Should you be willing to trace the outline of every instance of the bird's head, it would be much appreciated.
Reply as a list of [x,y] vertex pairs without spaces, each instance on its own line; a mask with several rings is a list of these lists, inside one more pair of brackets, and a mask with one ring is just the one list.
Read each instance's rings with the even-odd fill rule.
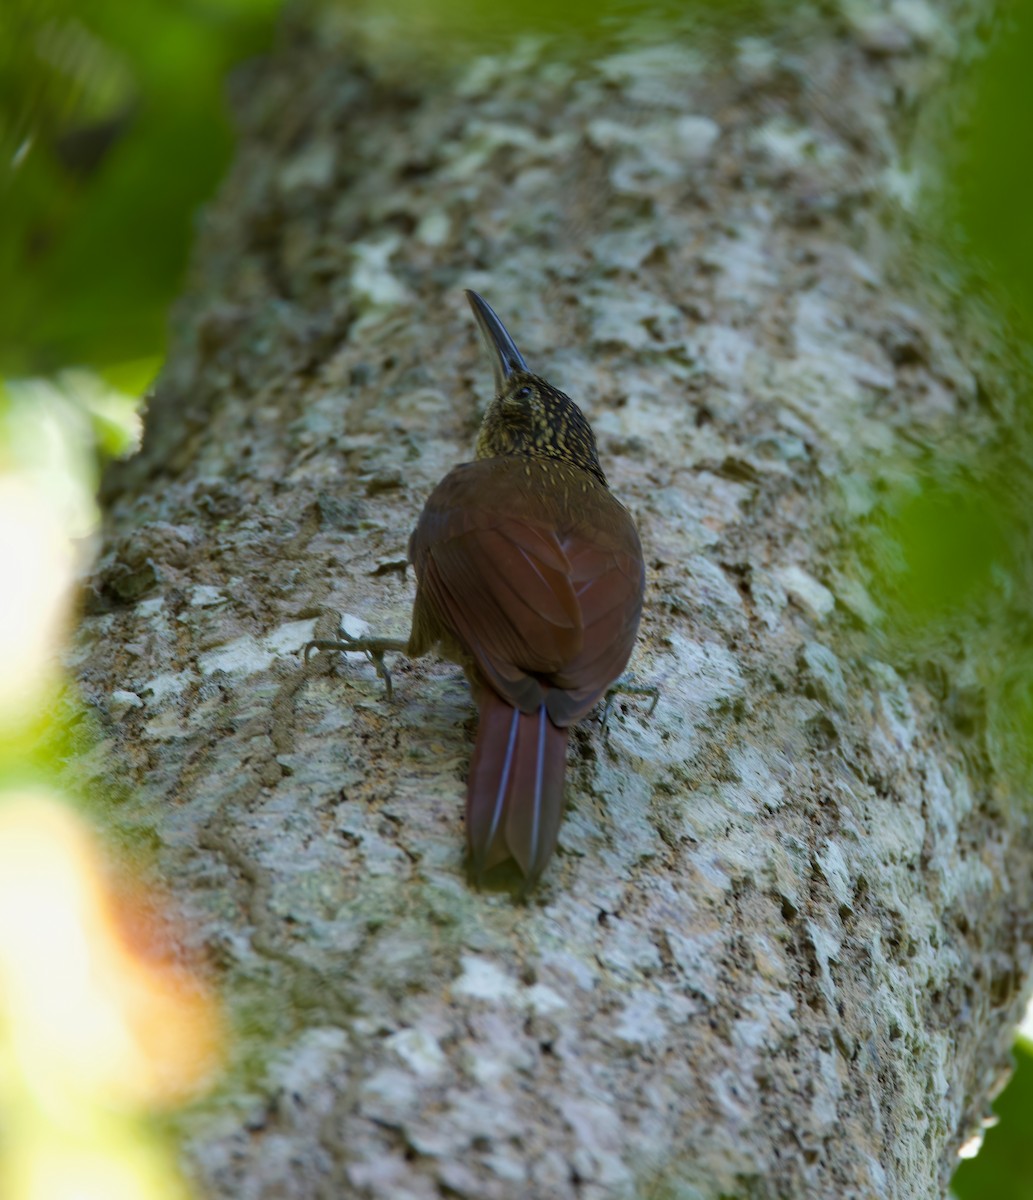
[[516,456],[556,459],[590,472],[605,485],[606,481],[598,460],[594,435],[580,408],[565,394],[531,372],[501,321],[487,303],[477,293],[467,290],[466,295],[492,356],[496,393],[484,416],[476,446],[477,458]]

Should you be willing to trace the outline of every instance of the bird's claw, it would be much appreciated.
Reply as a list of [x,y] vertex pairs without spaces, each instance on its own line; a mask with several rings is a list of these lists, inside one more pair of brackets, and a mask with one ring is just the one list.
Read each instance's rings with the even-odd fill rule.
[[620,694],[650,696],[652,700],[646,715],[651,717],[655,711],[660,697],[660,689],[654,685],[643,685],[635,684],[629,681],[618,680],[606,691],[601,724],[601,730],[606,736],[609,718],[613,707],[615,697]]
[[386,699],[390,701],[393,697],[393,686],[391,674],[384,660],[385,653],[392,651],[405,653],[408,643],[397,639],[361,637],[353,637],[342,628],[338,628],[338,639],[328,640],[318,639],[307,642],[303,650],[306,665],[313,651],[334,651],[342,653],[363,652],[372,663],[378,675],[384,682]]

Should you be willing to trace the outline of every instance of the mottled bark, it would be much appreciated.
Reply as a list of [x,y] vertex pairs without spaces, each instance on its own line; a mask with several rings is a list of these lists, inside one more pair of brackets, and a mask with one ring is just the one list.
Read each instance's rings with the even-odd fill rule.
[[[241,142],[231,176],[205,219],[169,366],[151,407],[146,451],[108,481],[109,533],[82,628],[76,667],[107,731],[103,747],[78,765],[121,780],[113,826],[144,840],[220,974],[238,1033],[230,1083],[188,1122],[185,1156],[202,1195],[234,1197],[938,1197],[1003,1068],[1030,957],[1033,843],[976,734],[961,731],[939,699],[963,658],[936,664],[939,687],[880,658],[873,632],[881,600],[834,555],[879,463],[916,442],[992,437],[993,416],[978,398],[975,340],[932,283],[900,279],[911,250],[906,220],[889,217],[901,179],[902,112],[936,84],[957,34],[930,7],[900,4],[748,41],[626,35],[564,59],[548,41],[425,68],[391,59],[390,45],[323,28],[237,80]],[[576,398],[592,421],[611,486],[637,518],[648,563],[647,601],[634,672],[663,690],[655,715],[622,702],[605,733],[590,720],[573,736],[560,852],[527,906],[464,880],[462,804],[474,709],[459,670],[440,661],[397,662],[393,703],[365,660],[301,662],[299,647],[336,624],[404,637],[413,594],[405,543],[426,494],[451,465],[468,457],[491,378],[460,289],[475,287],[499,310],[531,364]]]

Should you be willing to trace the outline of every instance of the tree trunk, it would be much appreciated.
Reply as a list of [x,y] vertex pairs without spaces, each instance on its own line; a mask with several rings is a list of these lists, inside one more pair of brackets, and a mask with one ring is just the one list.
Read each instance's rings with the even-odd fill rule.
[[[992,437],[993,418],[976,394],[982,360],[948,296],[898,270],[915,255],[905,219],[890,219],[905,115],[941,81],[955,34],[931,8],[896,6],[735,41],[702,30],[608,31],[580,55],[563,39],[526,40],[476,56],[337,11],[235,82],[241,140],[235,167],[204,223],[167,370],[150,407],[145,451],[107,479],[109,530],[81,631],[78,671],[107,731],[103,749],[79,765],[120,781],[112,826],[147,845],[223,982],[236,1033],[226,1087],[186,1119],[185,1156],[202,1195],[233,1197],[939,1197],[1007,1062],[1033,936],[1033,843],[977,733],[961,732],[939,698],[971,665],[960,655],[923,674],[879,659],[878,597],[841,563],[851,495],[909,444]],[[594,426],[610,485],[638,521],[647,561],[646,606],[633,672],[663,692],[653,716],[634,698],[573,736],[559,852],[527,903],[465,881],[462,807],[475,713],[461,672],[445,662],[396,660],[393,702],[364,658],[301,660],[302,643],[337,627],[405,636],[415,586],[404,568],[407,540],[426,495],[451,465],[469,458],[492,378],[461,290],[478,289],[500,313],[531,366],[575,397]]]

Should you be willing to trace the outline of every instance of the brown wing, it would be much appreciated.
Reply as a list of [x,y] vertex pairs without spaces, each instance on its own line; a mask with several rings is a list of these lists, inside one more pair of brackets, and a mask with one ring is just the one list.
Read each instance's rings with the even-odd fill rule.
[[[628,661],[641,610],[642,564],[637,536],[628,514],[602,485],[549,492],[542,484],[551,478],[523,460],[490,459],[454,468],[429,498],[409,545],[419,584],[413,626],[445,630],[467,650],[495,692],[526,713],[535,711],[545,698],[552,721],[565,726],[587,712]],[[571,493],[576,496],[577,515],[569,511]]]
[[[563,725],[579,720],[597,703],[607,688],[624,670],[634,645],[641,614],[644,585],[644,568],[639,540],[633,522],[621,505],[608,492],[604,523],[597,512],[591,527],[574,532],[562,542],[572,568],[570,576],[581,613],[583,636],[581,649],[553,676],[554,689],[549,692],[546,705],[554,722]],[[604,536],[597,527],[605,524]]]
[[550,676],[582,648],[580,611],[570,577],[570,565],[548,520],[521,499],[523,492],[513,487],[513,471],[493,469],[496,459],[459,466],[447,476],[429,498],[411,540],[410,554],[418,576],[417,611],[413,619],[444,627],[472,656],[483,674],[499,694],[524,711],[534,711],[542,701],[542,689],[535,676]]

